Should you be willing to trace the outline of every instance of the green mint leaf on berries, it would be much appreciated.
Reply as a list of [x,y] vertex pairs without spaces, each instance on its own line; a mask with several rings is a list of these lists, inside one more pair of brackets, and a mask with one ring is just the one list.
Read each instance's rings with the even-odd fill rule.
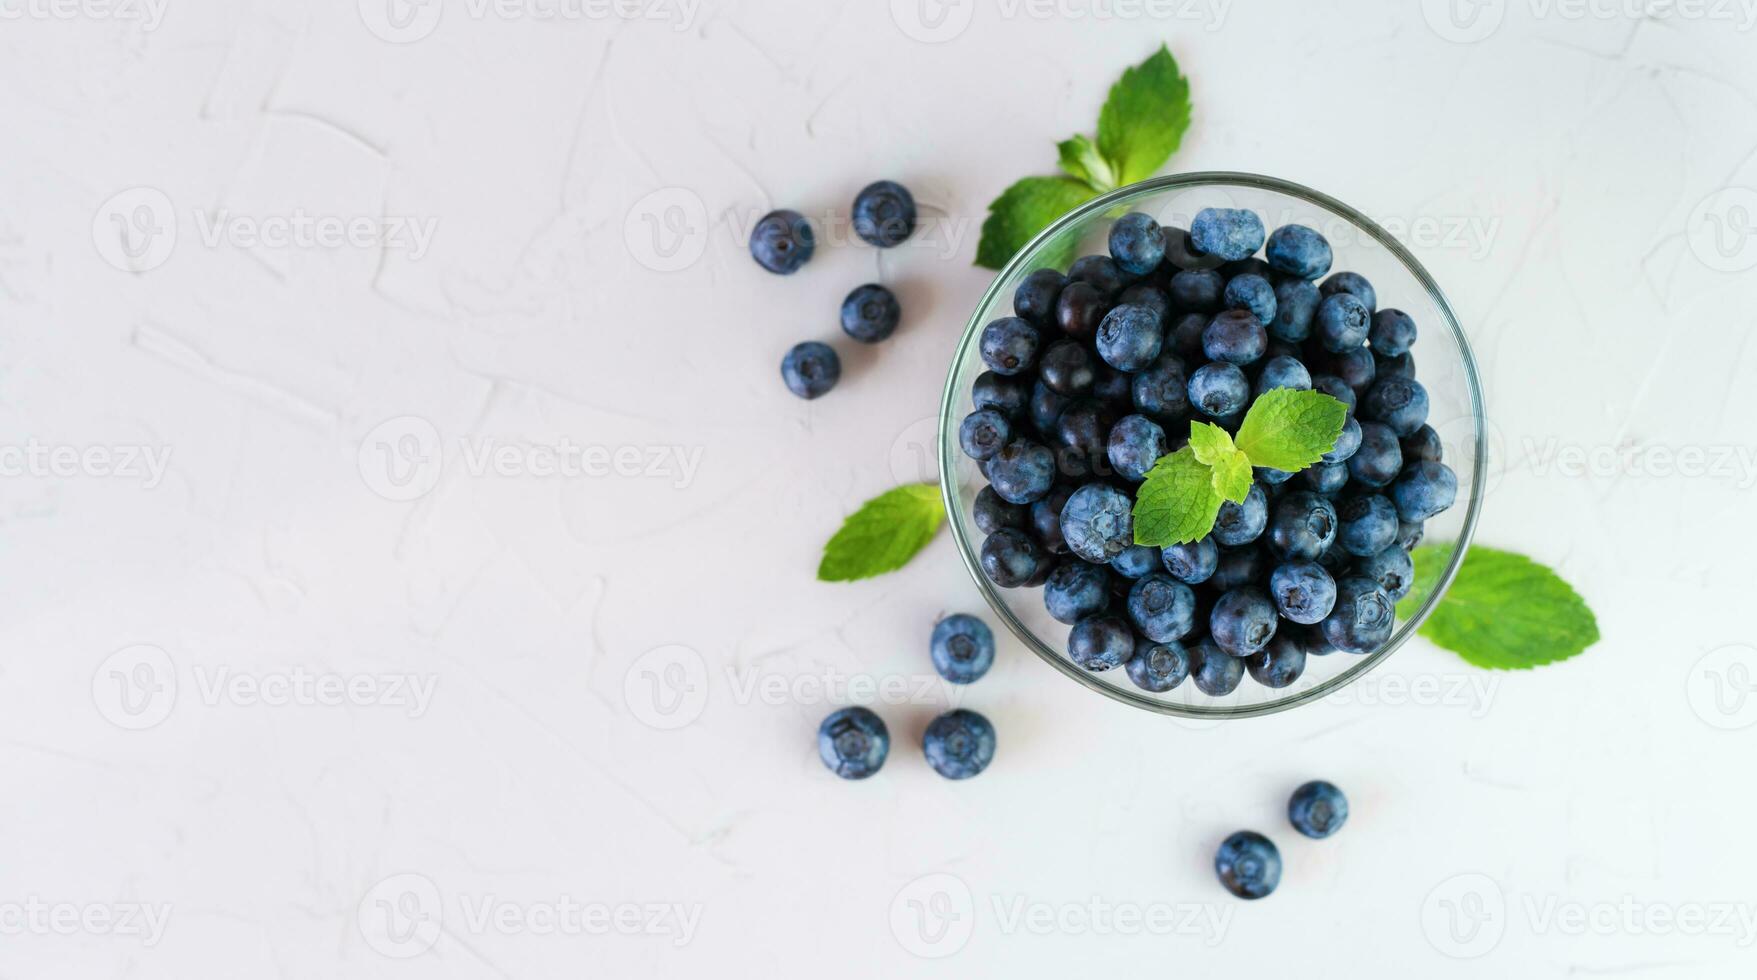
[[[1475,545],[1468,550],[1455,579],[1418,632],[1436,644],[1453,651],[1473,665],[1493,669],[1526,669],[1566,659],[1584,651],[1600,638],[1595,615],[1572,587],[1547,567],[1518,554]],[[1452,544],[1420,546],[1412,554],[1416,568],[1413,588],[1397,607],[1400,618],[1412,617],[1428,599],[1454,548]]]
[[[1145,62],[1127,70],[1111,89],[1099,117],[1096,141],[1080,133],[1058,144],[1059,164],[1068,177],[1029,177],[1015,183],[990,204],[983,226],[975,264],[998,270],[1040,232],[1064,214],[1096,196],[1150,176],[1163,165],[1179,145],[1191,119],[1190,87],[1167,48],[1163,46]],[[1062,268],[1072,257],[1073,243],[1046,257],[1045,264]]]
[[1149,177],[1163,165],[1180,144],[1191,119],[1190,87],[1169,50],[1164,46],[1142,64],[1127,70],[1112,88],[1099,118],[1097,146],[1116,173],[1120,187]]
[[868,501],[847,519],[825,546],[817,575],[819,581],[851,581],[871,577],[901,568],[929,543],[937,532],[944,518],[939,489],[935,484],[909,484],[892,489]]
[[1213,528],[1223,498],[1215,488],[1214,469],[1197,459],[1194,448],[1187,446],[1159,459],[1139,489],[1133,511],[1134,532],[1136,544],[1162,547],[1199,540]]
[[1254,466],[1296,472],[1314,464],[1334,448],[1346,422],[1347,407],[1338,400],[1322,392],[1277,388],[1267,392],[1255,400],[1240,427],[1236,443]]
[[1239,503],[1244,501],[1252,483],[1252,465],[1246,454],[1236,448],[1230,436],[1224,429],[1210,423],[1192,421],[1189,445],[1198,461],[1211,467],[1213,487],[1223,500]]

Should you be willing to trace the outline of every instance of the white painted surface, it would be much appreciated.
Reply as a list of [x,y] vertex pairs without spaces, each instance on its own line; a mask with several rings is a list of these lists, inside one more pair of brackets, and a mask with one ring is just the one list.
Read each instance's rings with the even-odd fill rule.
[[[0,442],[9,447],[145,447],[165,469],[111,477],[99,457],[20,457],[0,486],[0,772],[0,978],[292,977],[1313,975],[1750,976],[1757,932],[1750,755],[1757,733],[1750,600],[1757,376],[1749,336],[1757,303],[1757,46],[1745,4],[1530,3],[1102,5],[738,3],[656,8],[659,19],[538,19],[511,7],[448,3],[393,22],[374,1],[148,4],[149,20],[39,0],[0,25]],[[1092,127],[1106,86],[1163,38],[1194,81],[1198,117],[1174,168],[1255,170],[1309,183],[1404,228],[1470,325],[1505,461],[1479,535],[1557,566],[1597,608],[1606,640],[1579,660],[1520,676],[1481,673],[1422,643],[1334,702],[1212,730],[1130,711],[1068,684],[1008,640],[993,675],[963,695],[1000,729],[998,763],[968,784],[941,781],[919,759],[918,734],[947,698],[923,678],[932,619],[979,602],[944,536],[902,574],[846,587],[812,581],[818,548],[846,511],[918,469],[950,346],[987,276],[969,265],[984,204],[1013,178],[1053,168],[1053,141]],[[881,176],[911,185],[944,233],[892,253],[832,246],[792,280],[759,273],[742,234],[770,206],[842,215],[856,188]],[[774,365],[795,340],[832,337],[842,293],[876,276],[903,295],[907,325],[881,349],[853,352],[840,389],[808,405],[784,393]],[[878,779],[840,785],[814,759],[812,732],[851,675],[883,682],[897,746]],[[1277,895],[1246,907],[1227,900],[1208,866],[1219,837],[1248,825],[1280,839],[1288,870]],[[222,211],[238,235],[293,217],[395,220],[387,243],[269,247],[204,240]],[[1319,775],[1348,789],[1355,816],[1330,843],[1297,841],[1279,814],[1291,787]],[[495,446],[605,448],[610,474],[532,475],[530,453],[482,469],[470,454]],[[113,216],[176,230],[136,257],[121,254]],[[649,904],[676,910],[627,936],[615,915]],[[594,908],[577,928],[544,926],[562,902]]]

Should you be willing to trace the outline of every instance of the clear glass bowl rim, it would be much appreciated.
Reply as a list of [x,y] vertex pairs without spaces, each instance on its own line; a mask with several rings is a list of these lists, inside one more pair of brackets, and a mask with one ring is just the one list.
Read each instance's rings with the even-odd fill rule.
[[[1158,713],[1205,719],[1231,719],[1273,714],[1320,699],[1365,675],[1402,647],[1428,617],[1452,583],[1473,539],[1485,486],[1487,454],[1483,397],[1476,362],[1457,316],[1435,280],[1410,251],[1370,218],[1335,198],[1299,184],[1265,175],[1228,171],[1201,171],[1151,178],[1101,195],[1062,216],[1039,234],[998,273],[974,309],[957,345],[943,392],[938,433],[942,498],[959,555],[986,602],[1016,637],[1046,663],[1078,683],[1115,700]],[[1339,215],[1384,247],[1423,288],[1438,310],[1459,351],[1471,402],[1475,453],[1466,512],[1446,568],[1421,608],[1401,626],[1386,646],[1326,681],[1272,702],[1238,706],[1171,703],[1106,683],[1074,664],[1021,623],[980,567],[976,547],[961,516],[957,481],[947,478],[959,466],[957,435],[962,397],[958,381],[965,360],[975,349],[975,339],[1004,285],[1017,273],[1034,267],[1045,244],[1063,231],[1099,214],[1161,192],[1205,186],[1246,187],[1280,193]]]

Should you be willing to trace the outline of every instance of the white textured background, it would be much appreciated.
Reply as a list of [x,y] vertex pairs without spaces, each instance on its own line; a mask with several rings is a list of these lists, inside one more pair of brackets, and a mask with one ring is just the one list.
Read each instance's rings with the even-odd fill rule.
[[[0,13],[0,777],[0,978],[1159,975],[1748,977],[1757,963],[1757,855],[1751,845],[1757,670],[1751,610],[1757,403],[1757,6],[1751,1],[1325,2],[643,2],[643,15],[542,18],[521,2],[388,8],[381,0],[5,0]],[[1401,229],[1459,307],[1483,367],[1499,456],[1479,540],[1525,551],[1563,571],[1597,610],[1606,639],[1579,659],[1520,676],[1479,672],[1420,641],[1332,702],[1213,729],[1131,711],[1067,683],[1007,637],[990,678],[957,695],[999,727],[996,765],[967,784],[940,780],[919,757],[920,730],[950,699],[926,663],[933,618],[980,602],[944,535],[903,573],[852,586],[812,581],[820,543],[860,500],[921,472],[948,352],[988,274],[969,266],[984,205],[1015,177],[1052,171],[1054,140],[1092,129],[1106,87],[1164,39],[1193,81],[1197,116],[1173,169],[1248,169],[1310,183]],[[906,325],[881,348],[850,351],[841,387],[809,405],[784,392],[775,364],[794,341],[832,338],[841,295],[875,277],[903,296]],[[841,784],[814,757],[816,722],[847,700],[879,701],[896,743],[878,779]],[[884,176],[913,187],[932,231],[883,256],[827,226],[864,183]],[[1279,839],[1288,870],[1271,900],[1233,903],[1212,878],[1213,845],[1241,826]],[[813,214],[827,243],[799,276],[769,277],[746,257],[748,224],[775,205]],[[1298,840],[1281,815],[1288,790],[1318,775],[1345,787],[1355,815],[1331,842]],[[296,216],[363,224],[357,241],[263,246],[239,237]],[[554,446],[592,447],[609,473],[532,473]],[[472,458],[512,446],[504,468]]]

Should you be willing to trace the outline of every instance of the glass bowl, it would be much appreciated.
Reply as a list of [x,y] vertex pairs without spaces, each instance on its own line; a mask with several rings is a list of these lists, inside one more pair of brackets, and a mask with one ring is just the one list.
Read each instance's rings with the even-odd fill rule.
[[[1060,218],[1031,242],[1003,269],[975,308],[954,355],[942,401],[938,440],[942,493],[960,556],[989,605],[1010,630],[1046,663],[1078,683],[1118,701],[1165,714],[1214,719],[1260,716],[1315,701],[1361,678],[1400,648],[1415,632],[1449,586],[1468,547],[1477,520],[1485,479],[1486,452],[1482,398],[1475,362],[1455,314],[1432,277],[1399,242],[1362,213],[1322,193],[1276,178],[1236,172],[1201,172],[1154,178],[1101,196]],[[1019,282],[1031,271],[1050,264],[1065,272],[1069,257],[1108,252],[1106,242],[1111,221],[1129,211],[1145,211],[1165,225],[1187,229],[1195,213],[1206,207],[1248,208],[1260,214],[1268,231],[1295,222],[1324,233],[1335,253],[1331,271],[1356,271],[1374,283],[1379,308],[1399,308],[1412,316],[1420,331],[1413,351],[1418,375],[1430,398],[1429,424],[1442,436],[1446,461],[1460,478],[1455,506],[1426,522],[1423,544],[1450,543],[1450,552],[1436,587],[1413,617],[1399,619],[1389,643],[1371,655],[1340,653],[1308,657],[1303,677],[1285,689],[1266,689],[1247,675],[1232,694],[1216,698],[1204,694],[1189,679],[1162,695],[1137,689],[1122,668],[1094,673],[1077,666],[1064,653],[1069,628],[1047,615],[1039,587],[997,588],[981,570],[978,556],[983,536],[972,520],[972,503],[987,480],[958,446],[958,425],[973,408],[970,385],[985,369],[978,350],[980,332],[991,320],[1013,315],[1012,299]]]

